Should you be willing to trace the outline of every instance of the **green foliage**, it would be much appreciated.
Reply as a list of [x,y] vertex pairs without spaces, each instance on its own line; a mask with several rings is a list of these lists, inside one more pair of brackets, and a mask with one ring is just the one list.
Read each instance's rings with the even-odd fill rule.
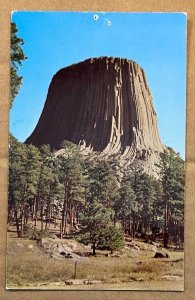
[[162,200],[160,204],[164,212],[164,246],[166,247],[168,242],[167,240],[169,235],[177,235],[183,239],[184,214],[184,163],[182,159],[173,151],[165,152],[161,157],[161,162],[159,166],[161,171],[160,172],[162,187],[163,194],[162,195]]
[[11,136],[10,139],[9,163],[9,206],[19,207],[21,199],[23,199],[24,189],[26,182],[26,159],[27,157],[26,152],[26,148],[24,144],[18,142],[15,138]]
[[18,75],[18,71],[20,66],[22,66],[22,62],[27,58],[25,55],[21,46],[25,44],[23,39],[18,37],[17,35],[18,31],[17,27],[15,23],[11,23],[11,39],[10,58],[10,86],[11,90],[10,95],[10,107],[12,107],[13,103],[13,102],[19,91],[20,87],[22,83],[22,77]]
[[184,174],[184,163],[180,157],[176,154],[172,152],[168,152],[170,153],[164,153],[161,157],[161,161],[160,168],[161,172],[160,172],[163,189],[164,195],[167,199],[183,199]]
[[46,217],[49,217],[49,208],[51,204],[55,201],[60,199],[62,195],[62,187],[59,181],[58,175],[57,172],[58,169],[56,160],[53,154],[50,149],[49,145],[42,145],[40,148],[40,166],[38,176],[39,174],[38,182],[37,197],[42,207],[45,206],[46,208]]
[[120,194],[120,198],[116,199],[114,206],[114,208],[116,215],[119,220],[122,220],[127,217],[134,211],[136,210],[135,205],[136,207],[135,200],[135,194],[131,186],[131,176],[128,172],[126,175],[125,173],[121,181],[119,193]]
[[[184,164],[181,158],[173,152],[167,152],[162,155],[159,167],[160,173],[160,178],[156,179],[146,174],[138,163],[134,162],[121,177],[115,174],[117,161],[106,161],[91,155],[87,158],[83,158],[77,146],[67,141],[63,141],[61,153],[53,154],[47,144],[37,148],[32,145],[25,145],[10,136],[9,195],[9,219],[15,219],[18,235],[22,232],[28,221],[34,219],[36,225],[37,220],[41,220],[41,226],[42,232],[44,221],[46,227],[57,218],[62,223],[60,236],[76,230],[80,241],[91,244],[94,255],[98,246],[112,250],[123,248],[123,234],[127,233],[133,238],[137,235],[144,237],[151,234],[155,240],[155,232],[164,232],[164,236],[169,235],[174,238],[183,239],[184,213]],[[38,235],[31,227],[31,235]]]
[[76,191],[75,186],[78,186],[79,182],[81,181],[82,173],[81,158],[78,147],[72,143],[68,142],[69,141],[64,141],[62,144],[63,154],[62,154],[57,157],[58,173],[60,182],[67,188],[69,192],[72,196],[76,194],[77,190]]
[[98,249],[107,249],[112,251],[121,249],[124,247],[124,243],[123,232],[119,224],[113,225],[111,221],[112,214],[113,212],[111,210],[107,209],[101,204],[96,201],[94,201],[87,204],[82,213],[80,213],[80,220],[82,227],[81,233],[78,235],[77,239],[81,242],[88,244],[92,244],[93,253],[95,256],[95,251],[98,247]]
[[[103,160],[95,158],[97,159],[95,160],[92,159],[85,162],[85,174],[87,183],[85,187],[85,199],[86,201],[82,211],[79,215],[79,218],[82,228],[81,232],[79,236],[80,240],[85,243],[92,243],[93,254],[95,254],[96,248],[102,246],[113,250],[117,247],[120,248],[119,237],[119,230],[113,227],[114,215],[114,208],[116,200],[119,198],[119,183],[109,163]],[[114,240],[116,238],[116,243],[114,246]],[[112,233],[114,235],[111,237]]]
[[86,197],[88,202],[93,201],[94,199],[101,203],[104,207],[110,208],[113,209],[115,201],[119,198],[119,183],[111,167],[107,161],[103,160],[96,159],[96,162],[92,161],[91,164],[89,164],[86,172],[87,176],[87,185],[86,190],[87,194]]
[[19,203],[22,199],[24,203],[27,200],[29,195],[33,195],[35,193],[37,182],[37,171],[39,167],[39,160],[38,162],[39,151],[35,147],[31,145],[28,148],[25,144],[20,143],[12,137],[10,139],[10,158],[9,162],[10,186],[9,184],[10,192],[10,201],[14,201],[14,203]]
[[63,153],[57,157],[58,173],[59,182],[63,185],[63,197],[62,220],[62,234],[66,232],[68,220],[69,219],[71,229],[73,226],[74,220],[76,216],[75,212],[75,208],[82,204],[84,200],[84,181],[81,155],[78,147],[74,144],[65,140],[62,144],[62,149]]
[[114,227],[114,225],[110,226],[103,231],[100,238],[100,244],[103,249],[107,249],[111,251],[111,253],[116,250],[120,250],[124,248],[125,244],[124,239],[123,232],[121,227],[120,224],[116,224]]
[[50,237],[50,233],[48,229],[41,230],[37,230],[35,226],[32,224],[30,223],[25,225],[25,232],[28,238],[28,239],[32,240],[36,240],[38,241],[42,239],[43,238]]
[[97,247],[101,244],[102,238],[102,237],[108,228],[112,225],[111,220],[112,211],[108,209],[107,209],[100,203],[96,200],[94,199],[89,202],[87,202],[83,210],[79,215],[80,222],[82,226],[81,234],[77,237],[81,242],[88,243],[92,243],[93,253],[95,256],[95,251]]
[[25,167],[26,173],[26,193],[28,198],[28,196],[30,197],[36,195],[37,190],[38,186],[39,175],[40,165],[41,164],[40,159],[41,161],[40,153],[39,149],[32,145],[28,145],[27,147],[26,145],[26,156],[27,154]]

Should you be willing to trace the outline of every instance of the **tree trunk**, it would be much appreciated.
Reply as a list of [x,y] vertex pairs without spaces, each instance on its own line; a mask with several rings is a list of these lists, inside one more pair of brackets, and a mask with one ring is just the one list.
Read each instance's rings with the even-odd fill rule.
[[20,237],[20,227],[18,217],[17,209],[15,208],[14,212],[15,214],[16,228],[18,237]]
[[24,235],[24,212],[22,207],[21,214],[21,237],[25,236]]
[[167,230],[167,224],[168,208],[168,202],[166,198],[165,202],[165,206],[164,217],[164,236],[163,238],[164,248],[167,248],[168,244],[168,240],[169,236]]
[[69,209],[70,223],[70,229],[72,230],[73,229],[73,225],[74,213],[74,207],[72,201],[70,201]]
[[65,208],[65,215],[64,228],[64,232],[65,236],[67,233],[67,229],[68,219],[68,215],[70,210],[69,207],[70,209],[69,205],[70,201],[70,197],[68,197],[69,196],[67,192],[67,197],[67,198]]
[[62,222],[60,222],[60,239],[62,239]]
[[36,197],[34,197],[33,201],[32,214],[32,219],[35,219],[36,203]]
[[116,211],[114,214],[113,223],[114,227],[116,224],[116,219],[117,221],[116,215]]
[[67,232],[67,227],[68,213],[68,204],[66,204],[65,218],[64,225],[64,233],[66,236]]
[[35,205],[35,214],[34,212],[35,216],[34,225],[36,229],[37,223],[38,212],[39,204],[39,194],[36,198]]
[[30,211],[29,205],[28,208],[27,206],[24,212],[24,225],[27,225],[29,217]]
[[93,253],[92,251],[94,257],[96,254],[96,242],[93,242],[92,247]]
[[132,232],[131,223],[131,212],[129,215],[129,236],[131,236],[131,230]]
[[45,228],[50,227],[51,219],[51,204],[50,200],[51,194],[51,184],[49,187],[49,193],[47,201],[47,208],[46,219],[46,223]]
[[73,225],[74,228],[77,228],[77,204],[75,204],[74,208],[74,212]]
[[49,208],[48,206],[49,213],[48,211],[49,217],[49,226],[47,227],[50,227],[51,223],[51,203],[49,203]]
[[41,200],[41,230],[43,230],[43,200]]
[[125,217],[123,217],[122,222],[123,232],[125,233],[126,226],[125,225]]
[[64,201],[63,205],[62,218],[62,235],[64,233],[65,221],[66,206],[67,204],[67,194],[66,183],[64,183]]
[[132,228],[133,226],[132,231],[132,237],[134,240],[135,236],[135,218],[133,214],[133,221]]

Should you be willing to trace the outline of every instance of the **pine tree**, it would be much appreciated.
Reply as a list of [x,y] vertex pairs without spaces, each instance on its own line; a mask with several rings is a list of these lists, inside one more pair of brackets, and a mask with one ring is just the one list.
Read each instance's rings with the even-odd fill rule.
[[44,218],[46,221],[46,228],[47,226],[48,221],[50,225],[51,213],[51,205],[54,196],[53,193],[57,193],[60,191],[56,190],[57,185],[60,188],[57,183],[58,183],[58,178],[56,172],[56,165],[55,161],[56,161],[54,156],[50,149],[49,145],[42,145],[40,148],[40,165],[39,169],[37,173],[38,177],[38,182],[37,191],[34,203],[34,214],[33,212],[35,223],[35,227],[37,221],[38,215],[41,219],[41,228],[43,231],[43,224]]
[[162,189],[162,185],[160,180],[158,179],[152,179],[151,183],[152,185],[152,190],[153,200],[151,204],[151,210],[152,214],[150,222],[151,224],[150,228],[152,232],[152,240],[155,241],[156,239],[157,234],[161,234],[159,233],[162,232],[163,228],[163,220],[164,216],[162,206],[162,193],[163,193]]
[[119,183],[112,169],[107,161],[103,160],[97,158],[96,161],[88,165],[87,174],[88,181],[87,192],[87,201],[90,201],[90,198],[95,199],[103,205],[104,207],[112,209],[114,208],[115,203],[119,197]]
[[129,169],[129,173],[131,174],[130,178],[131,183],[131,187],[135,195],[135,199],[133,203],[132,214],[132,237],[134,238],[136,234],[137,233],[141,233],[142,220],[141,215],[143,210],[144,194],[145,183],[144,180],[144,172],[142,168],[139,163],[135,161],[134,163],[130,165]]
[[62,222],[61,235],[67,232],[68,220],[71,228],[73,225],[74,213],[75,204],[83,201],[84,187],[83,179],[82,160],[78,147],[74,144],[65,140],[62,144],[63,154],[59,155],[57,159],[58,163],[58,169],[59,179],[64,188],[63,204],[62,213]]
[[143,183],[142,190],[142,202],[141,221],[141,232],[144,236],[145,234],[147,235],[151,233],[151,229],[153,218],[153,214],[154,214],[153,210],[154,208],[154,204],[156,200],[156,193],[154,184],[154,180],[152,177],[145,173],[143,173],[141,177]]
[[123,230],[125,231],[126,226],[126,221],[128,221],[128,230],[129,234],[132,234],[132,212],[134,211],[135,205],[135,194],[132,188],[131,187],[131,176],[129,173],[125,173],[123,177],[120,184],[120,188],[119,192],[120,196],[116,201],[114,205],[115,214],[118,220],[120,220],[123,226]]
[[39,179],[40,159],[40,153],[38,148],[32,145],[25,145],[26,150],[25,171],[26,180],[25,185],[23,199],[22,198],[23,206],[23,211],[21,216],[22,220],[21,222],[22,226],[22,236],[23,234],[23,225],[26,225],[28,221],[29,217],[29,215],[33,206],[33,201],[37,193]]
[[14,219],[16,223],[16,227],[18,236],[21,236],[21,214],[23,210],[23,204],[24,192],[26,184],[26,169],[25,171],[26,163],[26,149],[24,144],[18,142],[13,136],[10,136],[9,162],[9,184],[8,217],[8,222],[12,219]]
[[121,250],[125,245],[124,237],[122,229],[119,223],[116,223],[116,224],[109,227],[102,231],[101,237],[100,239],[100,243],[102,247],[111,251],[111,253],[112,255],[115,250]]
[[174,218],[174,216],[178,215],[180,221],[183,221],[183,212],[184,190],[184,164],[181,158],[177,154],[172,151],[164,153],[161,158],[160,168],[161,172],[160,173],[162,185],[163,193],[163,197],[162,201],[164,208],[164,247],[167,247],[170,233],[171,233],[170,228],[173,226],[170,226],[171,222]]
[[94,198],[89,202],[87,202],[83,210],[79,215],[79,217],[82,227],[81,234],[79,235],[79,239],[81,242],[88,243],[86,244],[91,243],[93,252],[93,255],[96,255],[96,248],[100,245],[102,245],[102,240],[105,235],[107,230],[112,226],[111,218],[112,214],[112,211],[106,208]]
[[22,76],[19,76],[18,73],[19,68],[22,64],[22,60],[23,61],[28,58],[25,55],[21,46],[25,44],[23,39],[18,37],[17,35],[18,31],[17,27],[15,23],[11,23],[11,39],[10,60],[10,73],[11,79],[10,86],[11,90],[10,95],[10,107],[12,107],[13,103],[13,102],[19,91],[20,87],[22,83]]

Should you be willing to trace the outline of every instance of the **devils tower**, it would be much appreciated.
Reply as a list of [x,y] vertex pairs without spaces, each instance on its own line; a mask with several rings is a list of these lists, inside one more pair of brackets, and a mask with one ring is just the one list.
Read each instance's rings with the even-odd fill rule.
[[165,147],[160,140],[157,124],[157,117],[153,105],[152,96],[148,87],[145,74],[142,68],[136,63],[130,60],[126,59],[107,57],[101,57],[87,60],[59,70],[54,76],[50,85],[45,105],[37,125],[34,131],[25,142],[31,143],[37,146],[44,144],[48,144],[54,149],[59,149],[63,140],[68,140],[80,146],[85,153],[93,151],[97,152],[101,155],[107,157],[113,155],[119,156],[129,162],[136,158],[144,161],[152,167],[159,154],[164,151]]

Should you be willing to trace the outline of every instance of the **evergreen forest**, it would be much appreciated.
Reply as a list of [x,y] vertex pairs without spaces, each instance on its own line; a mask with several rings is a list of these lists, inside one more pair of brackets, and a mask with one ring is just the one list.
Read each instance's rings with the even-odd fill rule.
[[126,235],[132,238],[141,238],[152,241],[161,240],[165,248],[170,244],[182,248],[184,239],[184,162],[176,153],[170,150],[162,155],[158,166],[159,172],[158,178],[153,177],[144,172],[139,161],[134,161],[124,173],[119,172],[118,160],[112,158],[105,160],[94,154],[85,157],[81,154],[78,146],[67,141],[63,142],[61,146],[62,150],[57,152],[51,150],[49,145],[44,145],[39,148],[34,146],[20,143],[11,135],[10,140],[8,221],[15,223],[18,237],[24,237],[30,228],[36,232],[37,224],[41,224],[38,232],[46,233],[52,223],[59,229],[59,238],[72,236],[84,243],[91,243],[94,255],[97,248],[115,250],[124,247],[124,236]]

